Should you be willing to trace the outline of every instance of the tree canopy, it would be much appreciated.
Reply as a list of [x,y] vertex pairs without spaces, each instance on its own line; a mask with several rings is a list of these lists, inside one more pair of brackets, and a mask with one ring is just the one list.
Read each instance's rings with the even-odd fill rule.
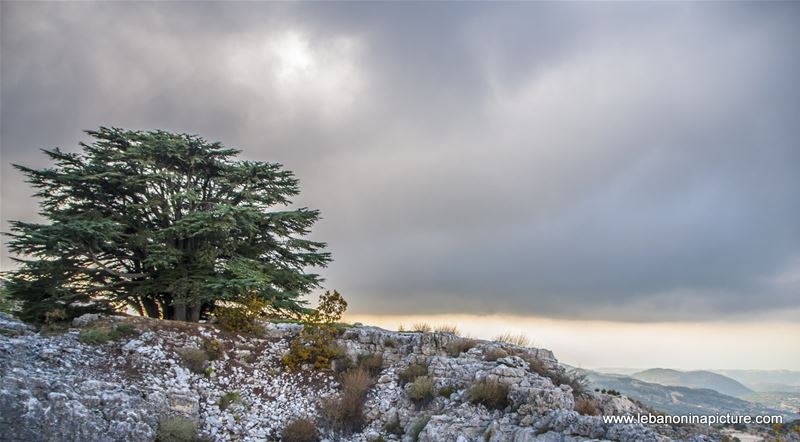
[[330,259],[324,243],[305,238],[320,215],[318,210],[291,207],[291,198],[299,193],[298,179],[277,163],[235,160],[240,151],[192,135],[153,131],[135,131],[104,127],[88,133],[94,141],[80,144],[82,153],[70,153],[57,149],[43,151],[54,164],[41,170],[15,165],[35,188],[46,223],[12,222],[9,247],[22,265],[8,276],[7,289],[12,297],[22,302],[22,317],[31,320],[43,320],[49,312],[59,309],[71,316],[88,311],[131,309],[150,317],[195,321],[223,302],[238,303],[256,297],[275,313],[298,313],[305,310],[303,296],[321,284],[321,277],[306,269],[326,266]]

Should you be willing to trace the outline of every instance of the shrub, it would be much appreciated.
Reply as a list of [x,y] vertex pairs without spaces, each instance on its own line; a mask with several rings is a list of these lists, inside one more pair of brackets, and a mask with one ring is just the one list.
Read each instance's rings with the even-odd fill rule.
[[214,315],[220,328],[228,332],[253,334],[259,332],[260,328],[257,323],[256,320],[262,316],[269,304],[256,296],[251,296],[241,301],[234,306],[219,306],[215,308]]
[[281,441],[288,442],[315,442],[319,440],[319,435],[317,431],[315,422],[309,418],[296,418],[288,423],[281,433]]
[[283,359],[286,366],[291,369],[299,369],[305,364],[311,364],[318,369],[330,368],[331,362],[342,352],[335,343],[335,339],[341,329],[337,324],[347,307],[347,302],[336,290],[332,292],[328,291],[321,295],[318,308],[303,318],[303,328],[299,336],[292,341],[289,351]]
[[428,375],[428,368],[427,364],[414,363],[416,364],[411,364],[401,371],[400,371],[398,375],[399,379],[401,385],[404,385],[415,380],[417,377]]
[[505,333],[495,337],[494,341],[502,342],[521,347],[528,347],[530,344],[530,339],[526,335],[522,334],[517,334]]
[[426,426],[430,420],[430,415],[426,414],[418,419],[414,423],[410,429],[409,433],[413,441],[415,442],[419,440],[419,436]]
[[67,320],[67,315],[66,310],[61,308],[57,308],[46,312],[45,314],[44,321],[45,324],[53,324]]
[[496,347],[492,347],[484,352],[484,359],[487,361],[495,361],[501,358],[507,357],[509,353],[500,348]]
[[424,333],[428,333],[432,331],[432,329],[430,325],[426,323],[422,322],[417,322],[419,323],[414,323],[411,330],[414,332]]
[[481,404],[490,409],[495,409],[502,410],[508,406],[508,386],[495,381],[491,381],[483,379],[472,386],[469,391],[469,401],[475,404]]
[[398,342],[394,338],[388,337],[383,340],[383,345],[389,348],[394,348],[398,346]]
[[440,324],[435,327],[434,330],[437,333],[444,333],[448,334],[459,335],[460,331],[457,326],[448,324]]
[[342,375],[342,386],[344,394],[351,394],[355,396],[361,397],[365,396],[367,392],[374,382],[368,371],[362,368],[358,368],[349,370]]
[[240,391],[232,391],[228,392],[221,396],[217,403],[220,410],[225,410],[233,404],[237,402],[241,399]]
[[363,410],[364,402],[362,398],[352,396],[352,395],[343,394],[333,398],[323,398],[320,402],[320,411],[323,418],[329,428],[334,432],[348,434],[357,431],[363,426],[364,422]]
[[203,348],[209,360],[217,360],[221,358],[224,354],[224,344],[220,341],[216,339],[210,339],[203,342]]
[[130,338],[138,335],[138,330],[133,326],[129,324],[117,324],[109,333],[109,335],[112,340],[115,340],[123,338]]
[[377,375],[382,370],[383,364],[383,355],[379,353],[372,353],[374,354],[359,355],[357,363],[358,367],[362,368],[368,372],[373,376]]
[[112,339],[110,335],[106,330],[99,328],[88,328],[81,330],[79,336],[79,340],[85,344],[94,345],[99,345],[104,344],[108,342]]
[[364,422],[363,409],[366,395],[373,382],[368,372],[364,368],[350,369],[342,375],[342,393],[336,398],[324,398],[321,402],[321,414],[328,425],[333,431],[348,434],[360,430],[363,426]]
[[205,365],[208,360],[208,357],[205,351],[199,349],[189,348],[178,350],[178,352],[183,362],[184,366],[194,373],[200,374],[204,373]]
[[404,430],[400,423],[399,417],[396,413],[385,423],[384,429],[387,433],[399,436],[403,436]]
[[441,388],[440,388],[438,393],[441,397],[448,398],[457,390],[454,386],[449,385]]
[[594,416],[600,415],[600,411],[598,405],[596,401],[592,399],[580,398],[575,401],[574,409],[578,412],[583,415],[587,415]]
[[198,428],[196,423],[192,420],[186,417],[180,416],[163,417],[160,422],[156,437],[156,442],[195,442],[201,440],[198,435]]
[[434,391],[434,387],[433,380],[427,376],[420,376],[410,386],[408,391],[409,397],[418,407],[424,407],[433,399]]
[[448,344],[447,349],[447,353],[452,357],[458,357],[462,353],[467,351],[472,348],[476,346],[476,341],[469,339],[465,338],[461,338],[453,341]]

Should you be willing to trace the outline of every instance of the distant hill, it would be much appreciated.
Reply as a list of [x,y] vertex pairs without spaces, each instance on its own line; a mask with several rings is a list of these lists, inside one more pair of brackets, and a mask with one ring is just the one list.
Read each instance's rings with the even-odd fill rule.
[[752,390],[736,380],[726,376],[708,371],[681,371],[669,369],[656,368],[638,372],[631,375],[633,378],[648,382],[669,386],[676,386],[705,389],[711,389],[726,395],[736,397],[741,397],[753,392]]
[[800,371],[788,370],[712,370],[713,372],[721,374],[731,378],[758,392],[764,392],[783,391],[800,393]]
[[700,414],[733,413],[745,415],[768,415],[781,414],[789,418],[797,418],[797,415],[787,411],[780,411],[758,404],[750,402],[709,389],[701,389],[678,386],[668,386],[647,382],[627,376],[610,374],[603,374],[592,371],[582,370],[586,374],[592,388],[613,389],[654,409],[672,414]]

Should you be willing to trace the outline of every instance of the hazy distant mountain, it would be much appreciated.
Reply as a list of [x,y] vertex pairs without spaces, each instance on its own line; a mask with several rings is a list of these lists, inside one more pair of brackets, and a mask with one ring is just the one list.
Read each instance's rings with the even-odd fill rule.
[[702,389],[711,389],[723,394],[736,397],[740,397],[752,393],[752,390],[736,380],[726,376],[708,371],[681,371],[669,369],[656,368],[638,372],[631,375],[631,377],[644,381],[669,386],[677,386]]
[[713,372],[721,374],[731,378],[745,385],[755,391],[764,392],[783,391],[800,393],[800,371],[784,370],[712,370]]
[[701,389],[678,386],[668,386],[647,382],[623,375],[603,374],[591,371],[583,370],[587,375],[591,388],[612,389],[655,409],[672,414],[703,414],[730,413],[754,415],[767,415],[782,414],[790,418],[797,418],[797,415],[787,410],[779,411],[759,404],[753,403],[709,389]]
[[758,403],[765,406],[789,412],[797,412],[800,408],[800,392],[795,393],[782,391],[776,391],[772,392],[755,392],[742,397],[748,401]]

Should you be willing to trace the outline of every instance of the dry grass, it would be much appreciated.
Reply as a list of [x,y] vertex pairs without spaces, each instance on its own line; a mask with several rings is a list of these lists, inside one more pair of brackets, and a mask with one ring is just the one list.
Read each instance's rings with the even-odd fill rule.
[[320,440],[319,435],[314,421],[309,418],[295,418],[285,427],[281,433],[281,441],[286,442],[315,442]]
[[191,371],[198,374],[204,374],[205,365],[208,360],[208,356],[206,352],[202,350],[193,348],[186,348],[177,351],[184,365]]
[[484,352],[484,359],[487,361],[495,361],[501,358],[507,357],[509,353],[500,348],[494,347]]
[[428,333],[432,331],[432,327],[427,323],[421,322],[417,322],[412,325],[412,327],[411,331],[421,333]]
[[467,338],[461,338],[453,341],[448,344],[447,349],[447,353],[452,357],[458,357],[460,354],[469,350],[477,345],[477,343],[475,340]]
[[434,332],[439,333],[443,333],[450,334],[458,336],[460,335],[460,331],[458,327],[454,325],[448,324],[439,324],[434,327]]
[[425,364],[412,364],[407,367],[398,373],[399,380],[401,385],[404,385],[415,380],[421,376],[426,376],[428,373],[428,366]]
[[371,354],[362,355],[358,357],[357,366],[369,372],[371,376],[376,376],[382,370],[383,364],[383,355],[379,353],[373,353]]
[[530,339],[525,335],[521,333],[519,334],[504,333],[495,337],[494,341],[502,342],[521,347],[528,347],[530,344]]
[[410,386],[408,391],[409,397],[418,407],[424,407],[429,403],[430,403],[434,396],[434,384],[432,379],[427,376],[420,376]]
[[601,414],[597,402],[592,399],[580,398],[575,401],[574,410],[583,415],[597,416]]
[[351,395],[360,397],[365,396],[367,392],[374,382],[368,371],[360,367],[358,368],[349,370],[342,375],[342,384],[344,395]]
[[472,403],[481,404],[490,409],[496,409],[500,410],[505,409],[508,405],[508,386],[495,381],[489,381],[484,379],[478,382],[471,387],[469,391],[469,399]]

